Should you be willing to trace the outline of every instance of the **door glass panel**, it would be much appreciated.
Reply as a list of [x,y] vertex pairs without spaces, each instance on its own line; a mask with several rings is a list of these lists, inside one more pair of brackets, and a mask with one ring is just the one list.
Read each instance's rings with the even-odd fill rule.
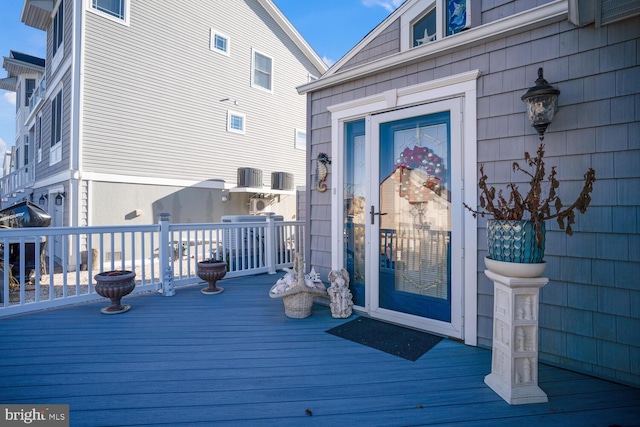
[[380,124],[380,213],[380,307],[445,321],[450,321],[450,247],[451,221],[449,113],[440,113],[432,115]]
[[344,251],[344,258],[350,277],[350,286],[353,297],[354,305],[365,306],[365,195],[365,120],[359,120],[345,124],[344,181],[344,216],[343,221]]

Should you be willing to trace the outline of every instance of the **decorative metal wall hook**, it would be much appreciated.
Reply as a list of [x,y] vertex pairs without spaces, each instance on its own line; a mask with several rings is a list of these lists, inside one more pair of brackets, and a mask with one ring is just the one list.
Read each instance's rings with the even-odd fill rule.
[[325,182],[328,174],[327,164],[331,164],[331,161],[326,153],[319,153],[317,159],[318,163],[316,169],[316,182],[317,180],[316,189],[320,192],[324,192],[327,190],[327,186]]

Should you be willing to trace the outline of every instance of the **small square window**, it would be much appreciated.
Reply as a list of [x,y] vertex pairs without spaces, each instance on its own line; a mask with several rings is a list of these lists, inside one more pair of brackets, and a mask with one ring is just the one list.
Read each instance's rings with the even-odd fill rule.
[[245,115],[243,114],[231,111],[227,111],[227,131],[236,133],[245,134]]
[[210,31],[210,49],[219,53],[226,55],[230,55],[230,39],[225,35],[217,31],[212,28]]

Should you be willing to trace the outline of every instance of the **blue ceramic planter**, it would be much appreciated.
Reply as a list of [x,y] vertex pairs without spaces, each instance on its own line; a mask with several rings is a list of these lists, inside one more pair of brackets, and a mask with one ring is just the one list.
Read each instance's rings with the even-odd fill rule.
[[533,221],[517,220],[488,220],[487,225],[487,233],[489,258],[498,261],[518,263],[539,263],[543,262],[544,253],[545,233],[545,225],[542,221],[542,230],[543,240],[539,247],[536,241],[536,233]]

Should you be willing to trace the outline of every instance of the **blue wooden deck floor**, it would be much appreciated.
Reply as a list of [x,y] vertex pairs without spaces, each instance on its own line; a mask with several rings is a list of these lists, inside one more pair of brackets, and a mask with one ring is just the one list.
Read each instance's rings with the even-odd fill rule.
[[634,426],[640,425],[640,390],[540,364],[539,385],[548,395],[550,403],[510,406],[482,382],[490,367],[490,351],[445,339],[415,363],[324,333],[347,319],[333,319],[327,306],[315,305],[313,315],[306,319],[286,319],[282,301],[269,298],[268,291],[280,274],[228,279],[218,283],[226,289],[221,295],[207,296],[200,294],[201,285],[178,289],[174,297],[151,294],[123,298],[133,308],[125,314],[106,316],[99,312],[107,300],[0,320],[0,404],[70,404],[72,426],[149,426],[153,425],[289,426]]

